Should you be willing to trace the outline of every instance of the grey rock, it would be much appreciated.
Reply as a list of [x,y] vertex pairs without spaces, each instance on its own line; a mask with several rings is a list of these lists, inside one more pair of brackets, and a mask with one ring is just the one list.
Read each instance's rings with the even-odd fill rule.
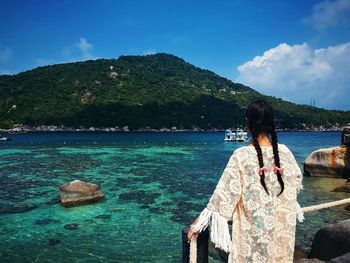
[[345,127],[344,128],[342,132],[341,139],[341,145],[345,145],[350,146],[350,123]]
[[328,261],[326,262],[329,263],[349,263],[350,261],[350,253],[347,253],[345,254],[335,258]]
[[316,234],[313,241],[311,250],[309,256],[311,258],[316,258],[322,260],[329,260],[350,252],[350,219],[334,224],[330,225],[324,228],[321,228]]
[[308,259],[310,258],[303,258],[301,259],[295,260],[292,262],[297,263],[322,263],[326,261],[323,261],[313,258]]

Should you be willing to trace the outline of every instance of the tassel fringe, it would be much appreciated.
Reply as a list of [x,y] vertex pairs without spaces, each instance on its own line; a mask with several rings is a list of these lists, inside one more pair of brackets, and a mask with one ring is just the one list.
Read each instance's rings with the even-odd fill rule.
[[[209,226],[211,230],[210,235],[211,240],[215,247],[220,249],[230,254],[232,246],[232,243],[229,231],[229,227],[227,222],[225,218],[218,213],[205,208],[201,213],[196,223],[190,226],[194,232],[201,232]],[[196,263],[197,255],[197,243],[192,239],[190,243],[190,263]]]
[[200,233],[201,232],[207,228],[210,222],[211,217],[214,212],[211,211],[206,208],[201,212],[201,213],[198,218],[196,223],[193,225],[191,225],[191,229],[192,228],[194,232],[196,232]]
[[298,202],[296,202],[296,209],[297,215],[297,219],[299,222],[303,222],[305,218],[304,217],[304,213]]
[[232,252],[231,251],[231,243],[232,243],[229,231],[229,227],[227,222],[226,219],[215,212],[212,213],[211,223],[210,228],[211,226],[211,233],[210,231],[211,236],[211,240],[214,244],[216,248],[219,248],[224,251],[228,253]]

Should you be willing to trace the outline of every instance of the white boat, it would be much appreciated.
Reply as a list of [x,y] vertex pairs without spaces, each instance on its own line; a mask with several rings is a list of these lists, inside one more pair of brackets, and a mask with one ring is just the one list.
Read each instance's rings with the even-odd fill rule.
[[9,137],[2,137],[1,135],[0,140],[1,141],[8,141],[12,139]]
[[225,136],[224,141],[229,142],[244,142],[248,141],[248,136],[247,132],[246,132],[241,129],[231,130],[232,129],[227,129],[225,132]]

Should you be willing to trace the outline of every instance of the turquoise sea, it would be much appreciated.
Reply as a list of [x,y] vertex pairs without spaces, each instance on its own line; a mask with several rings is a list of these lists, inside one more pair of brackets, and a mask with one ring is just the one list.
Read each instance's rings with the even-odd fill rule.
[[[232,152],[244,144],[223,142],[224,132],[138,133],[31,133],[11,135],[12,141],[0,143],[0,262],[181,262],[181,229],[190,223],[206,204]],[[311,152],[317,149],[340,145],[340,132],[284,132],[278,134],[280,143],[284,143],[291,149],[300,165]],[[58,187],[75,179],[80,179],[99,184],[106,196],[103,202],[72,208],[63,208],[58,202]],[[305,222],[298,225],[296,243],[299,248],[309,251],[314,233],[321,227],[350,217],[342,208],[334,208],[306,216]],[[311,178],[304,178],[304,189],[299,196],[299,202],[304,206],[345,198],[347,194],[329,192],[344,181],[339,179]]]

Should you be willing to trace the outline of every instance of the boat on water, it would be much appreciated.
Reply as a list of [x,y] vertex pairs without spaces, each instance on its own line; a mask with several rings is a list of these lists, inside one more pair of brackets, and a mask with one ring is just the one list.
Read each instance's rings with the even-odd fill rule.
[[244,142],[248,141],[248,134],[244,130],[239,128],[239,129],[234,130],[228,129],[225,132],[225,136],[224,141],[227,142]]

